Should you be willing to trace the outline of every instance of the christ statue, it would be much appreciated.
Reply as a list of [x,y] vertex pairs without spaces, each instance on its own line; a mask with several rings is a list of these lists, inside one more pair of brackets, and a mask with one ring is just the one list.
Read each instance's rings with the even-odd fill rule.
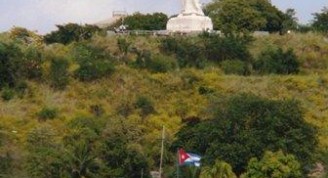
[[182,14],[187,15],[193,14],[197,15],[204,16],[204,15],[203,11],[199,2],[199,0],[182,0],[183,5],[183,9]]

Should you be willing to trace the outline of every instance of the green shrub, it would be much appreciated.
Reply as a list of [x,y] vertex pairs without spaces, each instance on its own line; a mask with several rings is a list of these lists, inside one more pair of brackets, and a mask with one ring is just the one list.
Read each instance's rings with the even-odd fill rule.
[[300,164],[294,155],[290,154],[285,154],[281,151],[276,152],[266,151],[262,159],[260,161],[256,158],[252,158],[249,162],[248,164],[246,173],[241,176],[243,178],[297,178],[302,177],[301,168]]
[[79,65],[79,67],[74,73],[77,78],[82,81],[91,81],[102,78],[103,77],[111,75],[114,72],[115,68],[112,57],[105,49],[93,46],[80,44],[75,49],[74,54],[77,61]]
[[129,51],[131,44],[132,43],[128,42],[126,38],[118,38],[117,40],[117,44],[120,51],[123,55],[126,55]]
[[205,66],[206,60],[206,56],[204,53],[204,48],[201,44],[203,43],[196,38],[195,39],[181,38],[173,37],[171,38],[166,38],[161,41],[160,48],[161,52],[170,55],[174,55],[177,59],[180,68],[181,67],[193,67],[202,68]]
[[17,94],[19,98],[23,98],[23,96],[27,93],[28,89],[28,85],[25,81],[21,81],[18,83],[17,84],[15,88],[15,91]]
[[115,68],[114,69],[114,65],[111,62],[107,61],[97,61],[91,62],[90,60],[90,63],[80,63],[80,67],[75,71],[75,75],[79,80],[84,81],[92,81],[109,75],[113,73]]
[[269,49],[265,51],[260,54],[257,60],[254,64],[254,69],[260,74],[297,74],[299,71],[300,65],[296,56],[292,49],[288,49],[285,53],[282,48],[277,48],[279,49]]
[[139,96],[136,101],[135,103],[135,107],[138,109],[141,109],[141,112],[142,116],[146,116],[155,112],[154,106],[152,105],[154,105],[152,101],[147,97],[143,96]]
[[39,121],[43,121],[55,119],[58,115],[58,110],[55,108],[44,107],[42,110],[37,113],[37,114]]
[[22,66],[25,77],[29,79],[41,79],[43,74],[42,67],[43,62],[42,55],[39,49],[34,46],[29,46],[24,52],[23,65],[24,66]]
[[221,37],[220,35],[203,35],[202,38],[204,42],[205,49],[204,49],[206,57],[209,60],[219,62],[226,60],[233,60],[237,59],[243,61],[249,61],[252,57],[247,47],[247,46],[253,39],[249,37],[245,36],[244,37],[232,36]]
[[1,97],[4,101],[8,101],[14,98],[15,94],[14,90],[13,90],[9,88],[4,88],[2,92]]
[[238,60],[227,60],[220,63],[221,64],[221,68],[224,72],[225,74],[229,74],[244,75],[248,73],[247,71],[247,67],[245,62]]
[[174,59],[171,58],[167,56],[157,55],[155,55],[155,56],[151,58],[147,58],[145,62],[145,67],[151,71],[156,73],[156,72],[160,73],[164,73],[174,69],[176,68],[176,64],[174,60]]
[[214,90],[210,88],[204,86],[200,86],[198,89],[198,93],[201,95],[204,95],[214,93]]
[[56,89],[62,90],[65,89],[69,82],[69,70],[68,72],[69,67],[69,63],[66,59],[58,57],[56,58],[51,60],[50,73],[50,78],[52,87],[53,87]]
[[23,65],[22,61],[23,55],[20,49],[17,45],[13,44],[8,44],[0,42],[0,89],[6,86],[10,87],[14,87],[17,82],[18,81],[24,76],[21,72],[21,69]]
[[249,61],[252,57],[247,47],[247,45],[254,39],[247,36],[240,37],[236,36],[230,36],[222,37],[219,35],[204,33],[198,37],[188,38],[166,38],[161,41],[160,48],[161,52],[171,55],[175,55],[178,60],[180,67],[187,67],[191,66],[199,68],[203,68],[208,60],[210,61],[219,62],[226,60],[232,60],[236,59],[244,61]]
[[72,42],[77,42],[90,39],[92,36],[102,31],[101,30],[100,28],[94,25],[87,25],[89,24],[84,25],[80,25],[72,23],[67,23],[69,24],[61,25],[57,25],[58,30],[54,31],[49,34],[45,35],[44,39],[47,44],[56,43],[68,44]]

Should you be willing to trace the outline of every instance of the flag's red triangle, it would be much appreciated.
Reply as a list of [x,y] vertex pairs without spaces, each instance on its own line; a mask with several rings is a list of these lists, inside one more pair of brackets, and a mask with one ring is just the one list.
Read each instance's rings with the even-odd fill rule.
[[186,151],[181,148],[180,148],[178,152],[179,154],[179,163],[180,165],[184,164],[185,161],[189,158],[191,157],[185,152]]

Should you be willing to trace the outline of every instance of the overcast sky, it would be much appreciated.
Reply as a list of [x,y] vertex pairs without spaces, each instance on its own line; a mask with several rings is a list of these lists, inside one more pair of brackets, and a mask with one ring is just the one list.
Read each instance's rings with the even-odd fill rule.
[[[19,26],[27,28],[31,30],[36,30],[41,33],[46,33],[55,29],[55,24],[61,24],[69,22],[82,23],[94,23],[111,17],[113,10],[126,10],[129,14],[137,11],[145,13],[146,12],[163,12],[170,15],[179,13],[181,7],[180,0],[0,0],[0,32],[8,30],[14,26]],[[328,0],[272,0],[272,3],[283,11],[287,8],[292,8],[296,9],[298,17],[301,23],[308,23],[312,18],[312,13],[320,11],[324,6],[328,6]],[[201,2],[206,3],[211,0],[201,0]]]

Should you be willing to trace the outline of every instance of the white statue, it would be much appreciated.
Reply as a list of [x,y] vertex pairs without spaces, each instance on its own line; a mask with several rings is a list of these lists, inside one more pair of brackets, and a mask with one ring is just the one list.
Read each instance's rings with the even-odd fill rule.
[[178,16],[170,18],[167,24],[167,31],[172,32],[184,32],[182,33],[199,32],[213,30],[213,25],[212,20],[208,17],[204,15],[201,5],[198,0],[182,0],[182,5],[183,5],[181,13]]
[[199,2],[199,0],[182,0],[183,6],[182,14],[187,15],[193,14],[198,15],[204,16],[204,14],[201,6]]

